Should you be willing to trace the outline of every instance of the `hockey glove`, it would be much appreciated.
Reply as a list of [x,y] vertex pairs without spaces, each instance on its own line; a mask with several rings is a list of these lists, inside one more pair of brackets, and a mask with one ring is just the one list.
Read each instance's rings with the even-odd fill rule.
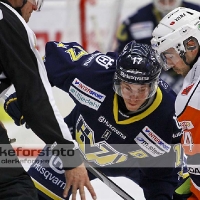
[[25,123],[25,120],[22,114],[21,113],[17,100],[16,92],[12,94],[5,100],[4,107],[4,109],[9,116],[13,119],[15,124],[18,126],[20,126],[24,124],[25,124],[26,127],[27,128],[28,128],[30,127],[26,124]]

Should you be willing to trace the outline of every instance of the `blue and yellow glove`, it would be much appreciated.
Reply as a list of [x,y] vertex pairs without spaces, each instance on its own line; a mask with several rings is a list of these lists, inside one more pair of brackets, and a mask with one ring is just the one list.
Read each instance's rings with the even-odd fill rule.
[[17,100],[16,92],[12,94],[7,98],[6,99],[4,105],[4,109],[9,116],[14,120],[14,122],[17,126],[21,126],[21,125],[25,124],[26,128],[29,128],[29,126],[27,125],[25,120],[20,110]]

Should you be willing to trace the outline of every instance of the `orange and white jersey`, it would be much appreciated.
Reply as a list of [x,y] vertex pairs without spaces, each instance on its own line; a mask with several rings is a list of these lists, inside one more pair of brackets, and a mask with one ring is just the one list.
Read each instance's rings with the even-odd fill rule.
[[188,157],[187,162],[188,171],[192,180],[192,185],[191,190],[194,196],[188,199],[200,199],[200,56],[198,60],[194,65],[185,78],[183,84],[182,88],[178,95],[175,103],[175,107],[178,120],[183,130],[183,135],[182,142],[185,153]]

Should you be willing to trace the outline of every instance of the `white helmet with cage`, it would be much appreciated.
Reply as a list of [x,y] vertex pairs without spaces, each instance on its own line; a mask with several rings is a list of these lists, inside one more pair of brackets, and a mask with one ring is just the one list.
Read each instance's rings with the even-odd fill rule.
[[152,34],[153,37],[151,41],[152,47],[157,52],[159,61],[164,67],[165,71],[172,67],[166,63],[166,56],[164,52],[170,49],[176,51],[177,55],[179,55],[185,62],[184,57],[187,49],[185,47],[186,42],[190,40],[190,38],[195,38],[198,42],[200,45],[200,12],[187,8],[179,7],[169,13],[162,19],[158,25],[154,30]]
[[181,6],[182,2],[182,0],[153,0],[153,1],[155,8],[163,14],[163,16],[165,15],[174,9]]

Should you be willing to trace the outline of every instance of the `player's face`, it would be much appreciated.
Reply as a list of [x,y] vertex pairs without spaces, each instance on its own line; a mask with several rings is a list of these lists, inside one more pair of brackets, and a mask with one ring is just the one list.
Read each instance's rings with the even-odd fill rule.
[[150,88],[149,84],[140,85],[138,84],[130,84],[122,81],[121,84],[121,94],[127,109],[130,111],[137,111],[144,102],[145,102],[149,95],[150,89]]
[[26,4],[23,6],[21,10],[22,16],[26,22],[28,22],[31,15],[33,11],[37,10],[37,7],[35,3],[34,2],[36,1],[32,0],[28,0]]
[[[182,76],[186,76],[190,69],[191,68],[187,65],[186,64],[174,48],[171,48],[162,53],[162,57],[161,55],[163,62],[169,67],[167,68],[172,68],[176,73],[182,75]],[[190,52],[185,52],[186,62],[190,63],[191,61],[191,57]]]

